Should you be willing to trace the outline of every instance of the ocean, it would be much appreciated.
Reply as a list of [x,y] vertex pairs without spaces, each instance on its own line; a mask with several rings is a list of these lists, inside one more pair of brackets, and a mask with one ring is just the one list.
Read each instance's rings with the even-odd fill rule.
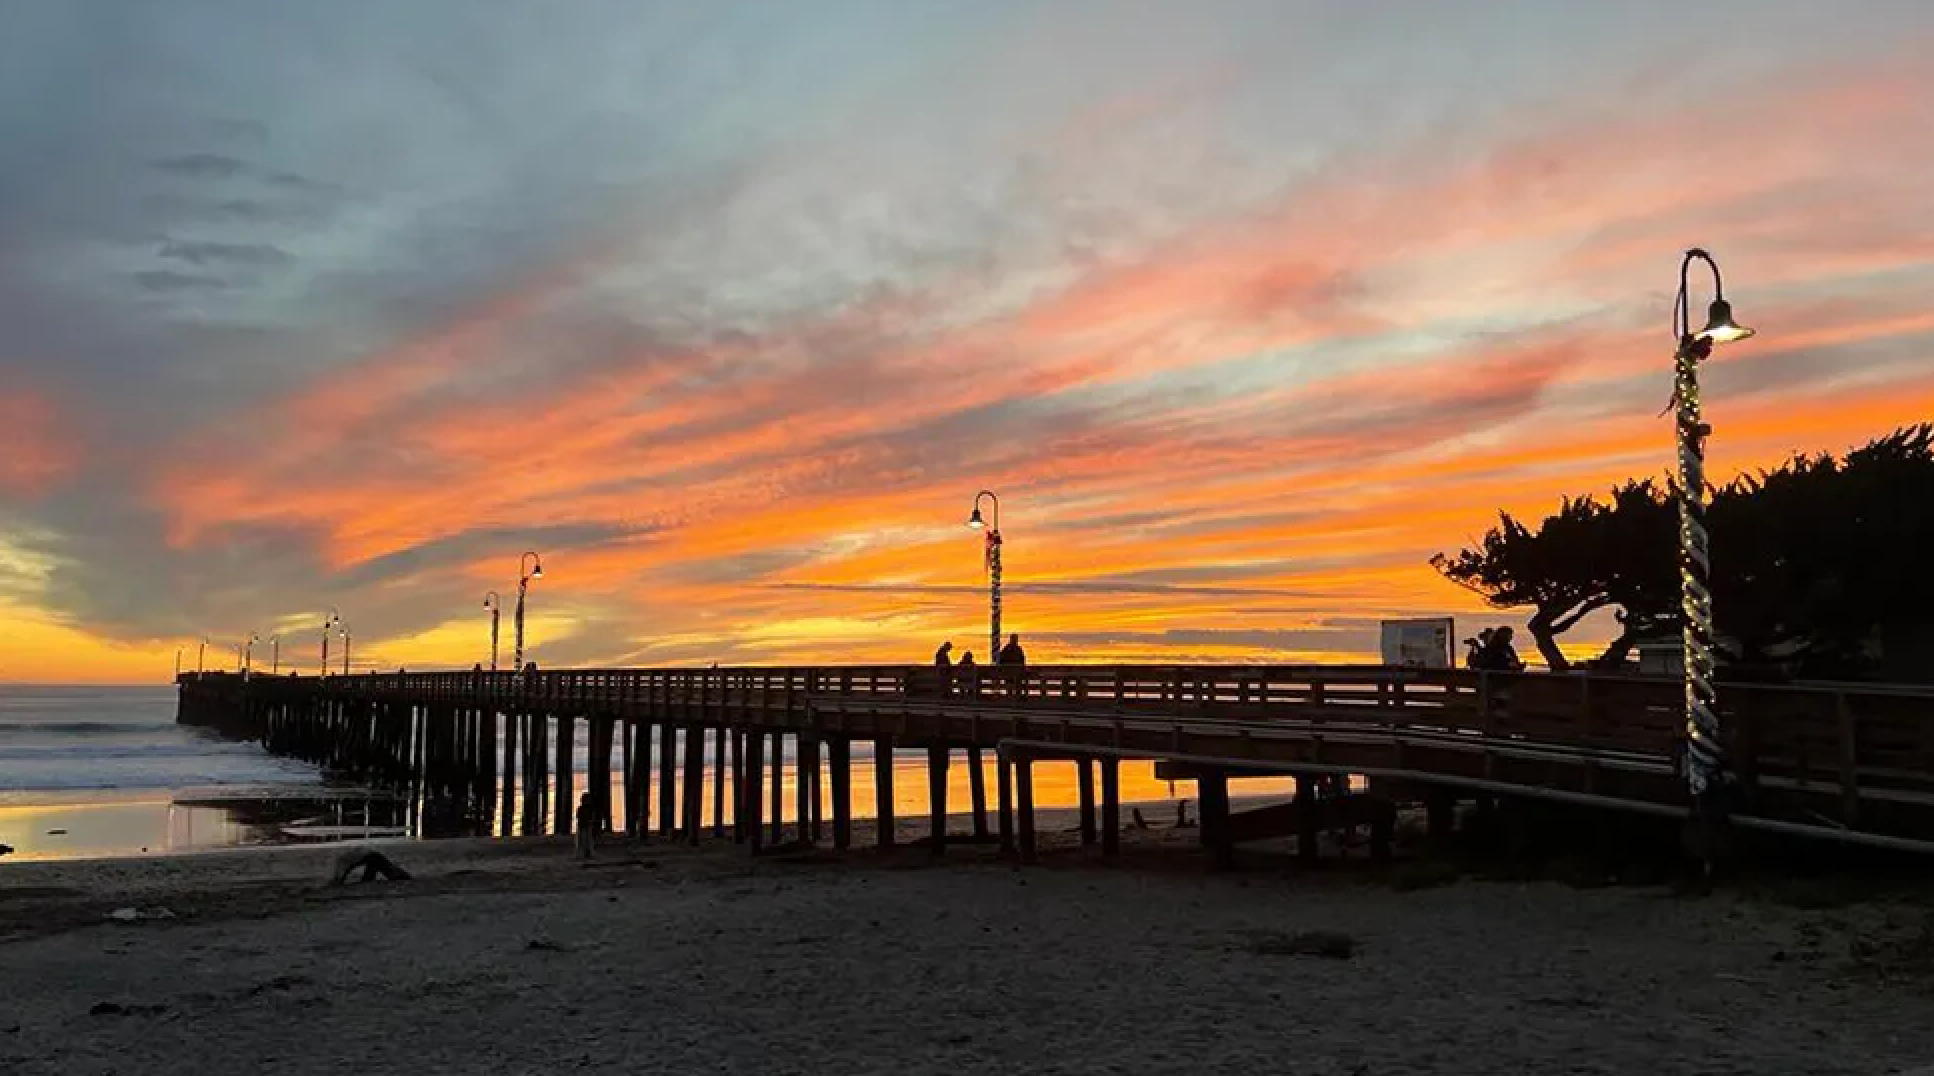
[[175,851],[249,843],[250,835],[221,808],[193,805],[197,801],[302,795],[323,788],[315,767],[270,756],[257,745],[226,741],[209,732],[175,725],[175,693],[172,687],[74,687],[0,686],[0,842],[16,849],[9,859],[94,857]]

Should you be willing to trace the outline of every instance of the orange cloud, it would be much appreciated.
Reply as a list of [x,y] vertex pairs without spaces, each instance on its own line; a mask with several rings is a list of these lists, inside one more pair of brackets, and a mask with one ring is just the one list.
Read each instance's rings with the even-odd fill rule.
[[0,429],[5,431],[5,448],[0,453],[0,494],[32,496],[44,493],[76,466],[79,458],[79,445],[54,405],[44,394],[28,389],[12,389],[0,384]]

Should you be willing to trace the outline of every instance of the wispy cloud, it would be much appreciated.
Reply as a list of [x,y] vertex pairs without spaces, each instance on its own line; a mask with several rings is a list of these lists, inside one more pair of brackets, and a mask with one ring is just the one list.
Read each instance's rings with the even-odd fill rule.
[[[1380,615],[1480,612],[1424,563],[1495,518],[1666,466],[1667,313],[1676,254],[1696,242],[1720,253],[1739,309],[1762,333],[1709,366],[1714,463],[1721,472],[1849,443],[1934,412],[1926,296],[1934,285],[1934,154],[1922,132],[1934,18],[1879,0],[1832,12],[1804,2],[1473,4],[1452,8],[1225,0],[1207,10],[1155,3],[682,7],[591,1],[534,15],[436,0],[400,12],[356,2],[301,10],[186,0],[109,16],[82,4],[0,11],[0,97],[45,104],[0,117],[0,544],[36,569],[8,595],[68,667],[113,676],[177,638],[306,623],[331,604],[351,616],[370,662],[462,664],[483,636],[480,592],[508,588],[521,550],[543,549],[548,573],[531,595],[536,656],[545,663],[920,659],[939,636],[977,637],[984,599],[978,538],[960,523],[977,488],[1002,493],[1013,623],[1044,660],[1361,655]],[[1666,16],[1689,36],[1723,25],[1734,45],[1720,57],[1655,41]]]

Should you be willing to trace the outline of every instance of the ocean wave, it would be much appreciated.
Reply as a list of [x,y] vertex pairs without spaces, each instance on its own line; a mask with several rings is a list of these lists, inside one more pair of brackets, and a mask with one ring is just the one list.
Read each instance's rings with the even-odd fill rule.
[[70,737],[112,735],[149,735],[177,730],[183,727],[171,722],[159,721],[129,722],[89,721],[62,722],[57,721],[39,721],[35,722],[0,722],[0,742],[17,735],[62,736]]

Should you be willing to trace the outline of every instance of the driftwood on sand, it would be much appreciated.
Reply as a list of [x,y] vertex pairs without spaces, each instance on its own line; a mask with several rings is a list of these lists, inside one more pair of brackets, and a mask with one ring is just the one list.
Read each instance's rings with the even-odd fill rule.
[[340,886],[348,883],[350,875],[360,868],[363,872],[360,882],[376,880],[408,881],[411,875],[381,853],[370,849],[349,849],[337,858],[330,884]]

